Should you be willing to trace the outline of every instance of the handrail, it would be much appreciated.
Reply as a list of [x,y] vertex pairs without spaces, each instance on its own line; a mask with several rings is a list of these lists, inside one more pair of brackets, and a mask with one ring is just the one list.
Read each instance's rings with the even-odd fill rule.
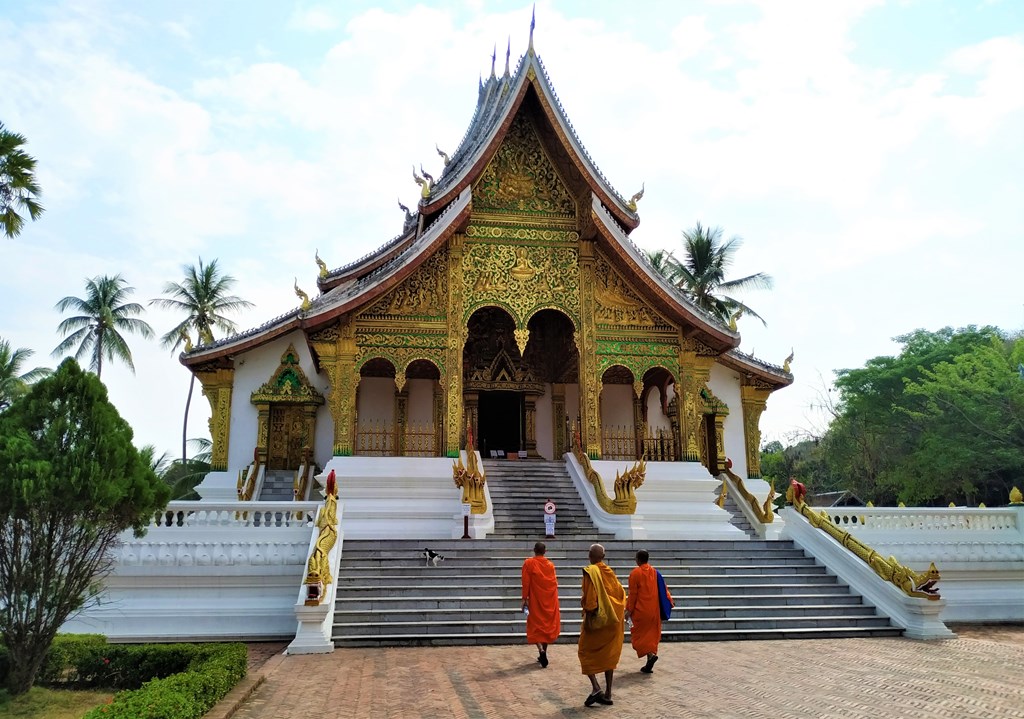
[[635,514],[637,503],[635,492],[645,482],[646,464],[645,459],[641,459],[621,474],[617,471],[613,486],[614,500],[607,495],[603,480],[593,467],[589,457],[583,450],[578,431],[574,425],[572,435],[572,451],[586,478],[595,489],[596,499],[603,510],[611,514]]
[[254,497],[258,498],[259,482],[261,471],[265,465],[266,451],[258,447],[254,451],[254,455],[253,462],[247,467],[239,470],[236,488],[237,494],[239,501],[253,501]]
[[307,606],[318,606],[326,595],[325,588],[333,582],[330,565],[329,555],[336,543],[338,536],[337,491],[332,472],[327,484],[324,504],[318,515],[315,524],[319,532],[307,564],[307,573],[304,583],[306,587],[306,597],[303,603]]
[[482,466],[478,461],[478,454],[474,448],[472,428],[467,426],[467,436],[466,447],[467,463],[463,464],[461,453],[456,462],[453,462],[453,481],[455,486],[462,489],[461,503],[466,504],[471,504],[471,514],[485,514],[488,508],[484,488],[486,481],[486,475]]
[[940,595],[936,584],[942,579],[933,561],[926,572],[919,573],[899,563],[893,555],[885,559],[876,551],[855,537],[851,533],[836,526],[826,512],[815,513],[804,501],[805,487],[793,480],[786,496],[795,510],[806,518],[810,525],[823,531],[864,562],[882,579],[894,585],[908,596],[938,601]]
[[[754,516],[763,524],[772,524],[775,518],[773,502],[776,495],[773,481],[769,486],[769,492],[763,503],[759,503],[758,499],[746,488],[742,478],[727,468],[722,471],[732,482],[736,491],[746,502]],[[722,496],[723,502],[726,492],[723,488]]]
[[310,480],[316,470],[316,466],[311,460],[309,447],[305,447],[302,460],[293,480],[293,500],[297,502],[305,501],[309,492]]

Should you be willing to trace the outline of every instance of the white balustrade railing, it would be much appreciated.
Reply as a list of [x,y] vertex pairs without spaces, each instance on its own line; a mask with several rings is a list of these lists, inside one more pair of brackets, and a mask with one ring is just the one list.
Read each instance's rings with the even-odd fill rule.
[[250,528],[310,527],[321,503],[312,501],[302,502],[287,501],[275,502],[222,502],[172,501],[163,511],[156,513],[149,527],[191,529],[200,528]]
[[866,530],[943,532],[958,531],[978,532],[982,531],[1021,532],[1022,513],[1019,507],[1012,506],[999,508],[943,508],[839,507],[812,507],[815,513],[825,512],[837,526],[853,531],[859,528]]

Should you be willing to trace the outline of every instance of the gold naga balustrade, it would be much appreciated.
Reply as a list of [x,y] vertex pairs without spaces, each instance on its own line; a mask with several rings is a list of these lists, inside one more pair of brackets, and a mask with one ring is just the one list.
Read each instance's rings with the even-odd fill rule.
[[[247,502],[252,500],[255,492],[259,474],[266,461],[266,452],[264,448],[257,447],[254,451],[254,460],[248,467],[239,470],[236,486],[236,490],[239,501]],[[235,512],[236,518],[248,519],[248,512]]]
[[[309,479],[315,470],[315,466],[312,461],[312,454],[311,449],[308,445],[303,447],[301,464],[297,470],[293,482],[293,501],[305,501],[309,485]],[[295,519],[301,519],[303,512],[295,512]]]
[[926,572],[919,573],[899,563],[894,556],[884,557],[845,530],[836,526],[826,511],[815,513],[804,501],[805,489],[802,484],[793,482],[787,492],[786,497],[796,511],[805,517],[812,526],[825,532],[873,569],[878,576],[894,585],[910,597],[938,600],[940,596],[937,585],[941,578],[940,574],[933,561]]
[[315,525],[319,531],[307,564],[307,573],[304,583],[306,587],[306,598],[304,602],[305,606],[318,606],[326,595],[325,589],[333,580],[330,569],[329,555],[337,541],[338,532],[337,501],[337,491],[334,471],[332,470],[327,481],[324,505],[317,518]]
[[578,429],[574,425],[572,432],[572,450],[586,478],[594,487],[597,500],[602,509],[610,514],[634,514],[636,510],[636,501],[635,490],[644,484],[646,464],[642,458],[621,474],[617,472],[614,483],[614,500],[608,496],[602,479],[597,471],[593,468],[589,457],[582,447]]
[[486,481],[486,475],[477,458],[477,454],[473,444],[473,434],[471,428],[467,428],[466,454],[468,466],[463,463],[461,456],[453,464],[453,480],[456,487],[462,489],[462,495],[461,500],[463,504],[471,504],[471,514],[485,514],[487,510],[487,503],[484,488]]
[[[724,472],[732,482],[736,491],[740,495],[750,508],[755,517],[763,524],[772,524],[775,516],[773,504],[776,494],[773,481],[769,486],[769,492],[763,504],[746,488],[742,478],[729,469],[725,469]],[[722,489],[719,499],[715,502],[719,507],[723,507],[727,493],[727,483],[723,481]]]

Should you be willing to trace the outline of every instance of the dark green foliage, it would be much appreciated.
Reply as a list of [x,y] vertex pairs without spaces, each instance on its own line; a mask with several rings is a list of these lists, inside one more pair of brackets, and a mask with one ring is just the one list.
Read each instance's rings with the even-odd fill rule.
[[[245,644],[108,644],[102,635],[61,635],[56,637],[42,664],[37,683],[54,688],[86,688],[99,687],[120,690],[111,703],[92,710],[85,717],[188,719],[201,717],[246,674],[247,654]],[[0,646],[0,680],[4,680],[8,666],[6,650]]]
[[59,627],[99,590],[99,582],[110,569],[109,551],[120,532],[131,528],[140,533],[150,517],[167,503],[168,490],[141,458],[132,443],[132,430],[107,399],[106,389],[96,377],[83,371],[69,358],[51,376],[39,382],[0,416],[0,642],[6,646],[12,660],[6,683],[12,695],[28,690]]
[[844,489],[882,506],[902,501],[909,505],[975,505],[982,501],[991,507],[1007,503],[1009,489],[1024,475],[1024,380],[1019,369],[1024,361],[1024,338],[1010,337],[993,327],[971,327],[958,330],[947,328],[934,332],[918,330],[895,339],[903,345],[899,355],[871,358],[863,368],[838,371],[835,384],[840,396],[828,432],[800,459],[798,446],[762,453],[762,472],[794,474],[815,492]]

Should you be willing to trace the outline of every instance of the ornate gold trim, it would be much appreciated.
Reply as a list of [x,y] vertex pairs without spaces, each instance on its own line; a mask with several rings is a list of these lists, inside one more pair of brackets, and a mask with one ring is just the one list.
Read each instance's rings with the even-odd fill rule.
[[[756,497],[746,488],[743,479],[727,468],[724,472],[734,483],[737,493],[741,495],[760,523],[765,524],[771,524],[774,520],[774,515],[773,501],[776,495],[773,481],[770,485],[769,493],[763,503],[759,503]],[[726,493],[723,488],[723,498]],[[723,487],[727,484],[723,481]]]
[[603,481],[599,474],[592,466],[590,458],[582,449],[579,433],[574,423],[572,450],[586,478],[594,488],[597,500],[602,509],[610,514],[624,515],[636,513],[636,501],[635,490],[642,486],[645,480],[646,463],[642,458],[620,475],[617,471],[613,485],[614,499],[608,497]]
[[456,487],[462,489],[461,503],[471,504],[471,514],[484,514],[487,510],[486,496],[484,492],[486,477],[483,468],[479,463],[473,442],[473,434],[471,428],[467,427],[466,453],[468,466],[462,462],[461,453],[456,462],[453,462],[453,480]]
[[338,530],[337,503],[337,488],[329,485],[324,504],[320,512],[315,526],[320,530],[307,564],[307,573],[304,584],[308,587],[316,586],[319,590],[313,598],[307,588],[307,597],[303,603],[307,606],[318,606],[327,594],[323,589],[333,581],[330,569],[329,553],[337,542]]

